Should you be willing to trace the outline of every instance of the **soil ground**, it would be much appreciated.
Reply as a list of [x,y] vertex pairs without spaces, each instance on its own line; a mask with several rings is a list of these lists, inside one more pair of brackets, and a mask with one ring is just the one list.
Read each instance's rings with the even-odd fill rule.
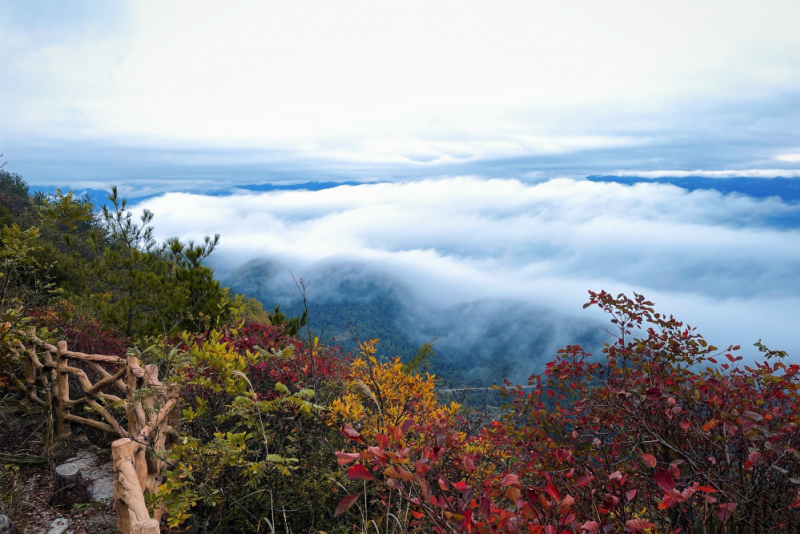
[[79,504],[67,509],[52,506],[49,502],[53,489],[53,470],[56,465],[74,457],[92,458],[92,467],[104,469],[111,460],[109,444],[112,437],[75,428],[71,437],[63,440],[52,440],[52,424],[46,412],[20,403],[16,396],[9,394],[0,398],[0,513],[8,516],[15,525],[19,534],[59,533],[88,534],[111,534],[116,532],[116,517],[109,501]]

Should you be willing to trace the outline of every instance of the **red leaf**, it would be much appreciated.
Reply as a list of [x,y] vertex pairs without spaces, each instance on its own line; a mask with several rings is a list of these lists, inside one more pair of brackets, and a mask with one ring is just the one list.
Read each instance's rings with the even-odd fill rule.
[[467,473],[473,473],[476,469],[473,461],[469,456],[465,456],[463,459],[463,463]]
[[708,486],[697,486],[696,490],[706,493],[717,493],[715,492],[719,491],[712,487]]
[[361,437],[360,438],[360,433],[356,431],[353,427],[346,423],[342,427],[342,435],[345,437],[353,440],[360,443],[364,443]]
[[485,520],[489,521],[491,517],[491,501],[486,497],[482,497],[480,503],[480,510]]
[[575,484],[576,487],[582,487],[588,484],[593,478],[594,477],[588,476],[581,476]]
[[353,494],[344,498],[336,508],[335,513],[335,517],[340,515],[346,512],[354,505],[358,498],[359,498],[360,494]]
[[631,532],[643,531],[645,529],[653,527],[655,525],[646,521],[642,519],[632,519],[627,521],[625,525],[625,530]]
[[389,426],[388,429],[392,439],[397,442],[399,443],[400,442],[402,438],[403,432],[402,428],[399,426]]
[[378,447],[381,449],[385,449],[389,444],[390,440],[389,436],[385,434],[378,434],[376,437],[378,443]]
[[561,463],[568,461],[572,458],[572,452],[567,449],[559,449],[555,451],[555,456],[558,462]]
[[680,472],[678,468],[678,466],[685,462],[682,460],[675,460],[670,463],[669,468],[669,469],[671,473],[674,478],[680,478]]
[[626,492],[626,497],[628,501],[630,501],[634,499],[638,491],[637,489],[633,489]]
[[691,425],[689,421],[685,420],[682,420],[679,424],[680,427],[687,433]]
[[513,486],[521,488],[521,484],[520,484],[518,476],[514,474],[507,474],[503,479],[501,485],[503,487],[509,486]]
[[335,452],[337,459],[337,464],[341,466],[349,463],[359,458],[361,454],[355,453]]
[[647,454],[643,454],[642,453],[641,458],[644,464],[648,467],[653,468],[656,466],[657,462],[655,457],[651,455]]
[[444,491],[448,491],[450,489],[449,488],[447,483],[448,482],[441,478],[438,479],[438,484],[440,488]]
[[413,424],[413,419],[411,418],[407,418],[403,423],[401,427],[402,433],[406,433]]
[[419,482],[422,492],[422,494],[426,501],[430,499],[431,495],[431,489],[429,484],[427,480],[423,478],[419,478]]
[[469,487],[465,482],[461,481],[457,482],[452,484],[452,485],[455,489],[463,492],[469,489]]
[[551,484],[547,484],[545,488],[545,492],[549,495],[556,501],[560,501],[561,499],[560,495],[557,488]]
[[348,468],[347,475],[351,480],[375,480],[368,470],[361,464],[356,464]]
[[426,474],[430,468],[430,466],[421,460],[418,460],[415,465],[415,470],[417,474],[421,476]]
[[424,515],[424,514],[420,512],[412,511],[411,513],[413,517],[417,518],[415,519],[420,519],[425,516]]
[[718,505],[717,515],[721,521],[725,522],[733,513],[736,508],[736,503],[726,503]]
[[674,481],[671,473],[667,470],[660,470],[655,474],[654,479],[658,485],[664,492],[668,492],[674,489]]
[[749,454],[748,460],[752,465],[756,465],[758,463],[762,456],[760,452],[756,451]]
[[617,471],[609,475],[609,480],[612,484],[621,486],[624,485],[627,478],[627,474],[624,474],[619,471]]
[[583,530],[587,531],[591,534],[595,533],[600,531],[601,526],[595,521],[587,521],[587,522],[582,525],[581,525],[580,529]]

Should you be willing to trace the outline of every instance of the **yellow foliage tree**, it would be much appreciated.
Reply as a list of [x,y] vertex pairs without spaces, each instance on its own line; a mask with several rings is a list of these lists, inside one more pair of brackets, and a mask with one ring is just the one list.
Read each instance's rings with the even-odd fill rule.
[[448,419],[454,417],[460,408],[458,403],[452,402],[448,405],[439,404],[435,390],[436,380],[434,375],[405,372],[403,363],[397,358],[387,362],[380,362],[374,357],[378,340],[374,339],[359,344],[359,356],[350,365],[351,376],[348,386],[348,393],[332,402],[329,410],[342,421],[354,424],[365,438],[370,439],[376,435],[390,433],[390,427],[403,425],[409,417],[415,424],[425,419]]

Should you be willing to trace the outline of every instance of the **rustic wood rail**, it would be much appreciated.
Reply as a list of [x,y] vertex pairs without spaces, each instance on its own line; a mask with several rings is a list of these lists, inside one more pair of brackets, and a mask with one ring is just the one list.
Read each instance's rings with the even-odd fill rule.
[[[158,369],[154,364],[142,367],[135,356],[120,357],[77,352],[68,350],[66,341],[59,341],[56,346],[40,340],[32,329],[25,332],[20,341],[13,349],[14,355],[22,361],[24,370],[24,381],[12,374],[11,378],[14,388],[25,393],[33,403],[54,409],[58,437],[70,436],[72,423],[95,427],[120,436],[112,445],[113,467],[115,487],[113,498],[117,515],[118,531],[123,534],[151,534],[160,532],[159,523],[164,511],[163,506],[157,507],[152,518],[148,513],[144,498],[145,491],[155,495],[168,466],[156,453],[150,457],[146,454],[148,447],[157,453],[169,449],[176,439],[180,423],[179,388],[176,384],[164,385],[159,380]],[[127,430],[114,416],[104,404],[124,406]],[[88,405],[101,419],[91,419],[73,414],[72,409]],[[76,378],[82,389],[82,397],[70,399],[70,374]],[[82,365],[98,374],[100,379],[92,383]],[[103,390],[115,388],[123,397]],[[108,365],[112,370],[106,369],[102,364]]]

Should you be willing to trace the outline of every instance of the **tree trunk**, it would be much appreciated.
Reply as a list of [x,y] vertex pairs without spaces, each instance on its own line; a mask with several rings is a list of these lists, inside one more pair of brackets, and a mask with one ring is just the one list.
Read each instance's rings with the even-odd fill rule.
[[70,506],[79,503],[84,503],[89,501],[91,497],[87,483],[82,476],[78,464],[72,463],[67,463],[56,467],[54,473],[54,492],[51,498],[51,503],[55,505]]
[[4,515],[0,515],[0,534],[16,534],[16,529],[15,527],[8,517]]

